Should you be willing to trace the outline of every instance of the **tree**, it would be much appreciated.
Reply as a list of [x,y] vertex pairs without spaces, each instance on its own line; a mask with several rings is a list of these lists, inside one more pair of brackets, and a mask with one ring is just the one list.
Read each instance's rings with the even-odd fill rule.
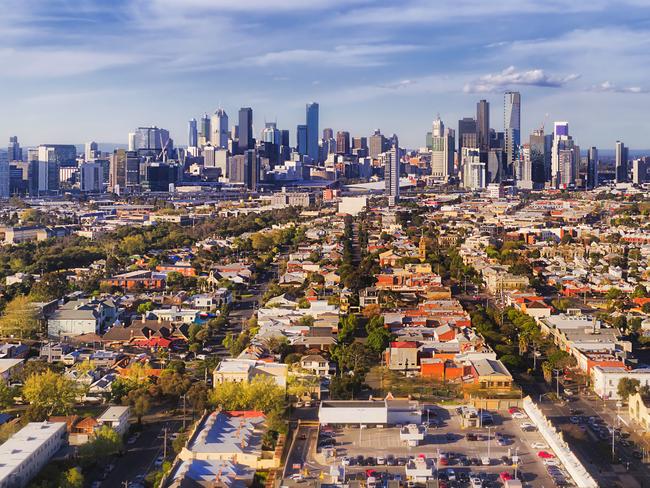
[[191,406],[193,416],[195,412],[204,410],[207,402],[208,390],[207,386],[202,382],[196,382],[191,386],[187,392],[187,403]]
[[0,318],[0,334],[5,337],[10,336],[17,336],[21,338],[29,338],[35,336],[40,330],[40,324],[37,315],[36,309],[29,298],[23,295],[19,295],[12,300],[6,305],[3,315]]
[[636,393],[640,385],[640,381],[637,379],[624,377],[619,380],[617,387],[617,393],[623,401],[627,401],[628,397],[632,394]]
[[256,376],[248,383],[243,383],[225,382],[217,385],[209,395],[209,402],[216,407],[220,406],[226,410],[259,410],[266,413],[276,408],[280,408],[284,405],[285,393],[284,389],[278,386],[272,377],[262,376]]
[[344,375],[332,378],[330,386],[330,394],[332,399],[348,400],[353,398],[361,392],[362,382],[360,378],[356,376]]
[[0,410],[6,409],[14,405],[14,398],[16,395],[16,389],[10,386],[4,381],[0,381]]
[[166,368],[160,375],[158,383],[160,387],[162,394],[174,398],[178,398],[188,391],[191,385],[191,382],[189,378],[183,374]]
[[615,300],[621,297],[623,293],[620,289],[613,287],[607,291],[607,292],[605,296],[608,300]]
[[30,404],[28,414],[31,419],[40,420],[44,420],[53,415],[67,415],[72,411],[79,391],[75,382],[60,374],[48,370],[38,374],[33,374],[27,378],[24,384],[22,394],[23,398]]
[[84,465],[88,466],[107,459],[111,456],[120,452],[123,446],[122,439],[117,431],[106,425],[104,425],[95,432],[92,439],[88,442],[79,446],[79,457]]
[[147,301],[147,302],[140,303],[137,308],[137,313],[141,315],[145,315],[148,312],[153,310],[154,309],[154,305],[151,301]]
[[127,398],[128,403],[132,406],[132,410],[137,419],[138,424],[142,424],[142,417],[147,414],[150,409],[151,405],[151,401],[150,396],[146,390],[142,389],[136,389],[138,390],[133,390],[128,393]]
[[373,351],[377,355],[383,353],[386,349],[393,338],[393,334],[387,329],[383,327],[376,327],[370,331],[367,340],[366,344],[369,349]]
[[632,294],[632,298],[644,298],[648,296],[648,292],[645,286],[641,284],[638,284],[635,288]]
[[366,306],[365,306],[362,311],[362,315],[369,320],[381,314],[381,309],[380,305],[376,304],[371,304]]
[[84,485],[84,477],[80,469],[75,467],[76,468],[71,468],[60,475],[58,486],[60,488],[82,488]]
[[30,292],[30,300],[37,302],[46,302],[63,297],[69,288],[69,282],[63,273],[59,272],[44,273],[40,280],[34,283]]
[[349,371],[356,375],[364,375],[368,368],[370,356],[366,346],[365,346],[359,342],[354,342],[348,345],[340,344],[335,347],[332,352],[332,358],[337,361],[340,372]]

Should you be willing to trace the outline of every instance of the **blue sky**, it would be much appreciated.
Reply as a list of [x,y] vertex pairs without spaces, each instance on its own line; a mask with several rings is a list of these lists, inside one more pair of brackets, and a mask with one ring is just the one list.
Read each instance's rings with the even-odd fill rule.
[[514,89],[522,92],[522,128],[525,134],[544,123],[550,129],[554,120],[568,120],[579,145],[611,148],[619,138],[632,148],[650,148],[650,0],[563,0],[398,0],[0,0],[4,21],[0,49],[2,71],[0,142],[15,134],[24,145],[55,142],[80,143],[89,140],[126,143],[127,133],[139,125],[155,124],[169,129],[178,144],[185,144],[187,120],[222,105],[234,121],[239,106],[253,106],[255,131],[260,131],[265,120],[277,120],[280,127],[290,129],[293,143],[296,124],[304,122],[304,103],[314,100],[321,104],[321,127],[348,130],[355,135],[369,135],[376,127],[388,134],[396,132],[405,147],[420,147],[437,113],[447,125],[455,128],[460,117],[474,115],[476,101],[483,97],[491,101],[491,125],[499,131],[503,125],[503,90]]

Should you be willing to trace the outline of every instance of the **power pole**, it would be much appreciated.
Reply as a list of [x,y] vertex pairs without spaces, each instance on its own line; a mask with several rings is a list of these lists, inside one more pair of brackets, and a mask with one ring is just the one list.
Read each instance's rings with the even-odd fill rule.
[[164,437],[163,446],[163,459],[166,459],[167,449],[167,427],[164,427],[163,430]]

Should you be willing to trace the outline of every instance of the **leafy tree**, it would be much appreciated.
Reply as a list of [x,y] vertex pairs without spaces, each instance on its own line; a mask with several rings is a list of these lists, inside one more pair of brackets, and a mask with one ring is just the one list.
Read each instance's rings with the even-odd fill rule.
[[363,344],[359,342],[354,342],[348,345],[344,344],[338,344],[332,351],[332,357],[337,363],[340,372],[346,371],[350,371],[357,375],[364,375],[367,371],[369,366],[370,356],[369,352]]
[[360,393],[362,386],[362,380],[356,376],[345,375],[332,378],[330,386],[330,396],[334,399],[346,400],[353,399]]
[[650,314],[650,302],[646,302],[648,303],[644,303],[642,307],[642,311],[647,314]]
[[284,389],[278,386],[275,382],[273,378],[265,376],[256,376],[248,383],[242,383],[226,382],[216,385],[209,395],[209,402],[214,406],[220,406],[226,410],[259,410],[266,413],[276,408],[280,408],[284,405],[285,393]]
[[632,394],[636,393],[640,385],[640,381],[637,379],[624,377],[619,380],[617,387],[617,394],[624,400],[622,401],[627,401],[628,397]]
[[183,374],[166,368],[160,375],[158,383],[161,390],[162,394],[174,398],[178,398],[188,391],[191,385],[191,382],[189,378]]
[[4,410],[14,405],[14,398],[17,393],[15,388],[11,387],[4,381],[0,381],[0,409]]
[[88,442],[79,446],[78,455],[83,465],[88,466],[105,460],[111,456],[120,452],[123,446],[122,439],[118,432],[106,425],[104,425],[94,433],[92,439]]
[[366,344],[368,348],[372,351],[377,355],[383,353],[386,349],[394,336],[389,330],[383,327],[376,327],[371,330],[368,336]]
[[635,288],[632,294],[632,298],[644,298],[648,297],[648,292],[645,286],[641,284],[638,284]]
[[67,415],[72,411],[75,403],[78,392],[77,384],[63,375],[49,370],[39,374],[32,374],[25,382],[23,387],[22,396],[30,405],[28,411],[28,415],[31,419],[40,420],[44,420],[53,415]]
[[613,287],[609,289],[605,295],[605,299],[606,298],[610,300],[614,300],[618,299],[622,296],[623,292],[620,289]]
[[143,315],[150,311],[154,310],[154,305],[152,301],[148,301],[146,302],[140,303],[137,308],[137,313],[141,315]]
[[362,315],[366,318],[370,320],[381,314],[381,309],[380,305],[376,304],[372,304],[365,306],[362,311]]
[[129,392],[127,396],[127,402],[131,405],[134,415],[136,415],[138,424],[142,424],[142,417],[148,413],[150,409],[151,405],[151,398],[149,394],[146,390],[142,389],[137,389]]
[[40,330],[40,326],[36,310],[32,302],[28,297],[22,295],[16,297],[6,305],[3,315],[0,318],[0,334],[5,337],[10,336],[17,336],[21,338],[27,338],[34,337]]
[[207,386],[202,382],[196,382],[191,386],[187,392],[187,401],[192,409],[193,416],[195,412],[204,410],[207,402],[208,390]]
[[65,275],[60,272],[44,273],[40,280],[34,283],[30,292],[30,300],[37,302],[46,302],[63,297],[69,289],[69,283]]

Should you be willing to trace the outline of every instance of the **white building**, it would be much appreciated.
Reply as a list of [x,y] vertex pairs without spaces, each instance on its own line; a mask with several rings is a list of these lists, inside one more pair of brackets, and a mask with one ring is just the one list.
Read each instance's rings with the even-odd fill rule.
[[641,368],[634,370],[628,370],[622,367],[610,367],[594,366],[591,371],[594,392],[601,398],[611,400],[619,400],[620,398],[617,391],[619,382],[621,378],[639,379],[640,386],[650,386],[650,368]]
[[21,488],[27,486],[30,480],[34,478],[64,444],[66,440],[67,426],[65,422],[35,422],[29,423],[0,446],[0,488]]
[[126,406],[111,406],[96,419],[101,426],[105,425],[113,429],[121,435],[125,434],[129,425],[128,419],[129,420],[130,407]]
[[348,424],[379,425],[414,424],[420,424],[422,412],[417,401],[403,400],[385,400],[364,400],[360,401],[334,400],[322,401],[319,407],[319,421],[321,425],[344,425]]
[[80,176],[80,190],[83,192],[101,192],[103,189],[103,168],[101,163],[97,162],[85,162],[79,166]]
[[89,333],[100,333],[102,326],[111,324],[117,317],[117,309],[108,301],[101,302],[99,301],[73,300],[65,304],[55,311],[48,321],[48,337],[55,338],[72,337]]

